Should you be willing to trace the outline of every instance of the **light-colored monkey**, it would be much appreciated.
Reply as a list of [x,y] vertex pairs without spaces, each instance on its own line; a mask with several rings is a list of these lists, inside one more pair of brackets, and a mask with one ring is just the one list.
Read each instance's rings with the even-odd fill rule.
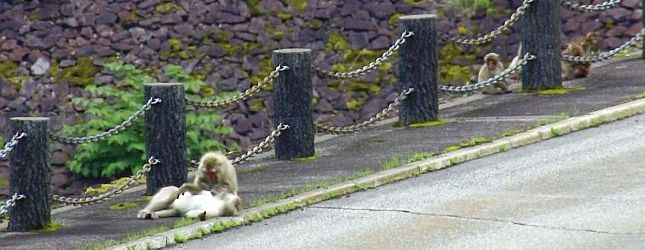
[[153,196],[150,202],[144,209],[140,210],[137,216],[140,219],[154,219],[178,216],[193,218],[197,218],[203,221],[209,218],[224,216],[233,216],[237,215],[240,209],[241,200],[236,194],[228,193],[221,193],[216,195],[209,191],[202,191],[196,194],[189,192],[182,193],[178,196],[179,188],[172,186],[162,188]]
[[[483,82],[501,73],[505,69],[500,59],[500,55],[496,53],[488,53],[484,58],[484,65],[480,68],[478,76],[478,82]],[[508,93],[510,92],[505,81],[501,81],[492,86],[493,87],[488,87],[483,90],[483,93],[487,94],[504,93]]]
[[[518,47],[517,55],[513,58],[509,66],[509,68],[513,68],[517,66],[519,63],[520,58],[522,55],[522,44],[520,43]],[[519,80],[521,77],[520,70],[518,70],[511,74],[510,78],[512,79]]]
[[[570,80],[574,79],[587,77],[590,71],[591,64],[587,63],[578,63],[564,62],[564,60],[561,64],[561,74],[563,80]],[[563,55],[578,56],[585,56],[587,55],[580,43],[581,42],[573,41],[567,44],[567,48],[563,51]]]
[[217,194],[222,193],[228,193],[237,194],[237,180],[236,171],[231,162],[222,152],[208,152],[201,157],[194,181],[191,183],[186,183],[181,186],[179,190],[179,195],[189,190],[193,195],[199,193],[202,191],[212,189],[210,190]]

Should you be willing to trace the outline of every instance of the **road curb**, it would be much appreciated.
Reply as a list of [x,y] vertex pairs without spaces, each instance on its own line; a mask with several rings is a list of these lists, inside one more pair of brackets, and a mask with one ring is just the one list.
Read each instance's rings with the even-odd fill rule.
[[310,204],[319,202],[355,192],[373,188],[417,175],[445,168],[457,164],[549,139],[584,129],[598,126],[604,123],[618,120],[645,112],[645,98],[637,100],[549,124],[474,147],[466,148],[443,154],[421,161],[407,164],[397,168],[381,171],[374,174],[316,190],[303,193],[295,196],[242,211],[239,217],[223,217],[193,224],[115,246],[110,249],[128,250],[133,249],[157,249],[183,242],[187,240],[199,238],[206,234],[220,232],[237,226],[250,224],[283,213],[303,207]]

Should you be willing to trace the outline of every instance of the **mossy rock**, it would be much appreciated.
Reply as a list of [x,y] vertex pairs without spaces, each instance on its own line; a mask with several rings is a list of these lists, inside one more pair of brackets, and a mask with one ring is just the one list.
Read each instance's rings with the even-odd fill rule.
[[179,11],[184,9],[179,5],[175,3],[171,2],[168,3],[163,3],[156,6],[155,7],[155,11],[158,13],[163,14],[167,14],[169,13]]
[[18,72],[19,64],[15,62],[11,61],[8,61],[4,62],[0,62],[0,78],[2,78],[10,82],[16,89],[20,89],[22,86],[22,82],[25,79],[21,79],[20,75],[18,77]]
[[365,102],[365,100],[361,98],[357,99],[353,99],[346,102],[347,108],[350,110],[359,110],[364,106]]
[[67,82],[68,84],[82,86],[94,83],[95,77],[99,71],[93,63],[92,59],[88,57],[79,58],[74,66],[69,67],[61,69],[58,68],[57,63],[52,63],[52,66],[50,66],[50,73],[53,77],[55,82]]
[[292,8],[297,11],[302,11],[306,10],[308,5],[308,1],[304,0],[284,0],[285,5]]
[[277,17],[283,20],[288,20],[292,18],[293,16],[292,14],[286,11],[281,11],[276,14]]
[[397,27],[399,23],[399,20],[402,15],[401,13],[396,13],[392,15],[391,15],[389,19],[388,18],[388,23],[391,27],[392,28]]
[[324,23],[321,21],[317,19],[314,19],[307,21],[305,24],[306,27],[312,29],[316,30],[320,29],[324,27]]
[[328,52],[337,51],[344,51],[349,50],[349,43],[345,37],[339,32],[330,32],[329,35],[327,43],[325,46],[325,50]]

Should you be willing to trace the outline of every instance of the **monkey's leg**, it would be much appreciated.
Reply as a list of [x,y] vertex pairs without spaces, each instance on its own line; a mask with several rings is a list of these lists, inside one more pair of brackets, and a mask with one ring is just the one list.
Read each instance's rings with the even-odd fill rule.
[[137,218],[144,219],[148,219],[152,217],[152,213],[161,210],[169,208],[173,201],[177,198],[179,189],[173,186],[169,186],[160,189],[152,198],[151,200],[145,208],[139,211]]
[[200,210],[190,210],[192,211],[188,211],[185,215],[185,217],[192,218],[197,218],[201,221],[207,220],[206,211]]
[[179,212],[174,209],[168,209],[164,210],[158,211],[152,213],[152,219],[162,218],[179,216]]

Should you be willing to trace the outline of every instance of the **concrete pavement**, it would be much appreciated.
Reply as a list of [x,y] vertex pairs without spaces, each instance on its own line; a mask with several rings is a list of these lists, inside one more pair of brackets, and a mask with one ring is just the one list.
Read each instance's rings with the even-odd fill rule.
[[219,249],[629,249],[645,249],[645,156],[645,114],[631,118],[462,164],[458,167],[443,170],[364,192],[317,204],[258,223],[176,246],[171,249],[204,249],[215,246]]

